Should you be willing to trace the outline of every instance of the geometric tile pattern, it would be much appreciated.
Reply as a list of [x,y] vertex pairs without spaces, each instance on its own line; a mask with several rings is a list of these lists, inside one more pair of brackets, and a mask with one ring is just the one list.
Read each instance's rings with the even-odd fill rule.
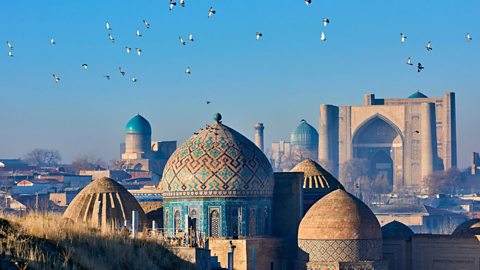
[[177,148],[168,161],[165,167],[162,180],[163,198],[191,197],[271,197],[273,193],[273,170],[268,160],[261,150],[248,139],[236,131],[220,123],[216,123],[202,129]]
[[378,261],[382,260],[382,240],[379,239],[375,240],[306,240],[298,239],[298,247],[304,252],[308,254],[308,261],[313,262],[350,262],[373,261]]
[[372,262],[350,262],[346,263],[332,262],[310,262],[306,264],[306,267],[300,267],[300,269],[315,270],[387,270],[388,268],[384,262],[380,261],[376,261]]

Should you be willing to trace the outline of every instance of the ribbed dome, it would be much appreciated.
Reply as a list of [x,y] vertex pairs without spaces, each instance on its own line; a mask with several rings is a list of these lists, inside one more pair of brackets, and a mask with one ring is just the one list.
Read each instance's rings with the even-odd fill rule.
[[382,239],[381,229],[376,217],[367,205],[354,196],[341,189],[337,189],[324,197],[314,204],[306,214],[300,223],[298,235],[298,239],[319,240],[329,240]]
[[316,129],[305,121],[306,120],[301,120],[301,122],[297,127],[291,134],[291,143],[295,145],[314,145],[318,144],[318,133]]
[[142,116],[138,114],[128,121],[126,125],[126,132],[129,133],[134,133],[151,134],[151,126],[149,122]]
[[261,150],[247,138],[231,128],[221,123],[219,118],[217,123],[202,129],[177,148],[168,161],[165,167],[162,180],[163,198],[180,197],[255,197],[260,196],[271,197],[273,193],[273,170],[268,160]]
[[409,227],[402,223],[397,221],[392,221],[381,228],[382,234],[383,239],[407,239],[413,236],[415,234],[414,233]]
[[418,98],[428,98],[428,96],[427,96],[421,92],[419,91],[418,91],[414,93],[407,98],[409,98],[413,99]]
[[310,159],[306,159],[295,166],[290,172],[304,172],[304,181],[303,188],[307,190],[313,189],[318,190],[324,190],[325,192],[329,192],[338,189],[345,189],[340,182],[326,170],[320,165],[316,162]]
[[458,236],[471,236],[480,235],[480,219],[472,219],[467,221],[466,221],[458,226],[451,235]]
[[121,185],[109,178],[105,177],[93,181],[88,185],[78,194],[74,198],[66,210],[63,216],[75,222],[84,222],[90,226],[96,227],[108,230],[113,228],[117,229],[118,227],[123,225],[125,220],[132,221],[132,211],[138,211],[140,225],[147,221],[144,211],[133,196]]

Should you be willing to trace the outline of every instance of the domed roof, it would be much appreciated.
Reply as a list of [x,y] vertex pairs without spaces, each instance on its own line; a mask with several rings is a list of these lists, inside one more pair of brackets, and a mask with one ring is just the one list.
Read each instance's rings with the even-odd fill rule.
[[305,145],[318,144],[318,133],[316,129],[312,126],[302,119],[300,123],[296,128],[291,134],[291,143],[295,145]]
[[221,118],[217,117],[217,123],[203,128],[177,148],[168,161],[165,167],[161,184],[164,198],[181,197],[253,197],[262,196],[271,197],[273,193],[273,170],[268,160],[261,150],[251,141],[233,129],[221,123]]
[[466,221],[458,226],[451,235],[458,236],[471,236],[480,235],[480,219],[472,219],[467,221]]
[[412,99],[417,98],[428,98],[428,96],[427,96],[421,92],[419,91],[418,91],[414,93],[407,98],[410,98]]
[[142,116],[138,114],[128,121],[126,125],[126,132],[129,133],[136,133],[151,134],[151,126],[149,122]]
[[307,190],[324,190],[328,192],[333,190],[340,189],[345,189],[340,182],[326,170],[320,165],[316,162],[310,159],[306,159],[296,165],[290,172],[304,172],[304,181],[303,188]]
[[392,221],[381,228],[382,234],[383,239],[407,239],[413,236],[415,234],[414,233],[409,227],[402,223],[397,221]]
[[316,202],[305,215],[300,223],[298,235],[298,240],[377,240],[382,238],[381,229],[376,217],[367,205],[354,196],[341,189],[337,189]]
[[121,185],[109,178],[105,177],[93,181],[89,184],[78,194],[75,197],[69,205],[63,216],[75,222],[84,222],[90,226],[97,227],[104,229],[119,228],[117,227],[123,225],[125,220],[131,221],[132,217],[132,211],[137,211],[140,223],[144,223],[147,219],[143,210],[134,197]]

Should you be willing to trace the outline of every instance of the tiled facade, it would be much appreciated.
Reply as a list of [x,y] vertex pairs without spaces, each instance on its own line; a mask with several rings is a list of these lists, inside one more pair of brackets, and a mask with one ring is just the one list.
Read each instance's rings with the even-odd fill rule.
[[[196,230],[202,235],[210,237],[243,236],[262,236],[271,234],[272,205],[270,199],[253,199],[245,198],[229,199],[213,198],[202,200],[168,201],[164,201],[164,227],[167,228],[170,234],[174,233],[175,229],[179,229],[184,230],[187,216],[196,219]],[[174,219],[176,214],[180,219],[180,223]]]

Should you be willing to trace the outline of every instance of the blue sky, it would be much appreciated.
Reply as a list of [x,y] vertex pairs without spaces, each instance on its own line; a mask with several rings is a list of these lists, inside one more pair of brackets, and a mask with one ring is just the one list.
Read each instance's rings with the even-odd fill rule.
[[[476,117],[480,66],[480,20],[477,15],[480,5],[479,0],[405,1],[314,1],[308,8],[302,0],[226,1],[186,0],[187,7],[168,11],[168,0],[149,0],[127,1],[20,0],[3,2],[0,14],[0,122],[0,157],[19,157],[37,146],[60,149],[65,162],[84,154],[95,155],[108,160],[118,156],[118,145],[123,139],[125,122],[138,112],[151,121],[154,139],[182,141],[211,120],[212,113],[222,112],[226,124],[252,138],[255,122],[265,123],[267,144],[280,139],[288,139],[289,133],[302,118],[318,127],[318,108],[321,103],[344,105],[362,103],[364,93],[371,92],[380,97],[405,97],[418,89],[430,96],[441,96],[448,90],[457,92],[457,116],[460,166],[467,166],[472,150],[479,150],[480,126]],[[426,67],[420,75],[405,63],[409,56]],[[142,57],[125,53],[124,46],[142,48]],[[109,20],[116,43],[109,43],[104,23]],[[187,38],[192,32],[196,41],[181,47],[178,36]],[[14,58],[8,58],[7,39],[14,44]],[[208,20],[207,15],[211,5],[218,13]],[[52,79],[52,73],[59,74],[62,82],[55,84]],[[400,43],[400,32],[408,36],[405,46]],[[117,73],[120,65],[128,72],[123,78]],[[429,39],[434,50],[428,53],[424,46]],[[325,30],[321,22],[327,16],[331,22]],[[320,42],[321,31],[326,31],[327,43]],[[255,40],[257,30],[265,36],[260,42]],[[183,72],[188,65],[193,73],[187,78]],[[469,31],[474,40],[468,43],[464,37]],[[151,29],[144,29],[143,18],[150,22]],[[142,30],[143,38],[135,37],[136,28]],[[55,47],[48,43],[53,36],[58,43]],[[86,72],[80,67],[83,63],[90,64]],[[106,74],[113,76],[110,82],[103,78]],[[139,78],[136,85],[129,80],[133,77]],[[213,101],[207,107],[205,100]]]

